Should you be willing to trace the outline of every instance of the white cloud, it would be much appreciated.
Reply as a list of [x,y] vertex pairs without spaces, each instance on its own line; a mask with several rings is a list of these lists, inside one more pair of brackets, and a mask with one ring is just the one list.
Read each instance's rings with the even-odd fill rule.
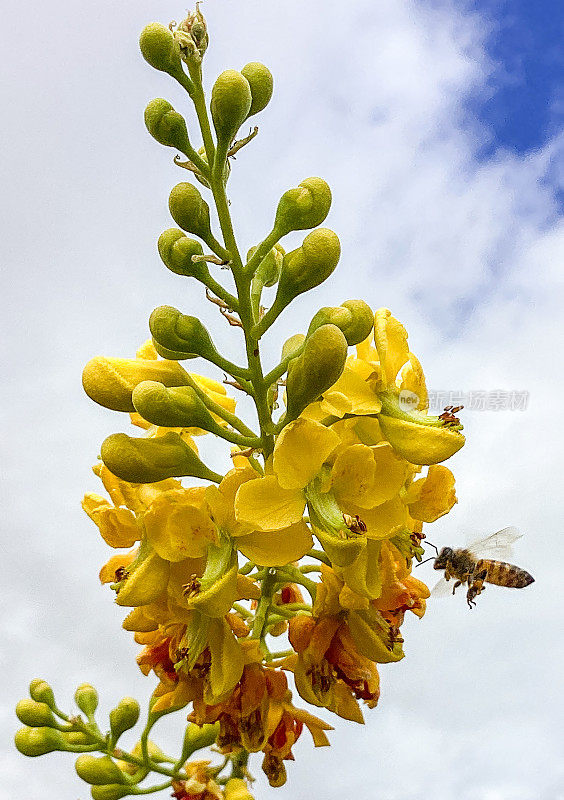
[[[468,444],[452,463],[459,483],[459,506],[428,533],[436,543],[459,543],[464,527],[482,534],[511,523],[527,531],[517,556],[538,580],[523,594],[491,588],[471,615],[461,597],[433,605],[424,621],[409,624],[406,661],[383,670],[383,699],[362,730],[338,722],[331,750],[316,752],[300,741],[286,788],[257,796],[417,800],[428,797],[521,800],[561,797],[564,766],[555,745],[563,707],[556,689],[563,650],[555,604],[559,589],[559,478],[563,436],[558,421],[562,382],[559,376],[564,228],[556,198],[562,175],[562,138],[555,137],[537,152],[522,156],[502,150],[483,160],[481,146],[491,135],[469,111],[495,85],[499,70],[483,50],[492,23],[458,4],[360,0],[347,4],[210,0],[205,10],[213,37],[207,65],[210,82],[221,69],[261,58],[275,73],[276,95],[256,141],[238,157],[231,186],[234,214],[245,246],[267,231],[279,193],[311,173],[325,176],[335,191],[330,224],[343,239],[343,261],[334,277],[275,326],[265,348],[274,359],[280,338],[306,326],[313,306],[336,303],[354,293],[375,305],[389,305],[406,324],[434,389],[528,389],[531,402],[526,412],[467,412]],[[165,201],[172,182],[185,179],[171,165],[172,152],[161,149],[142,131],[142,107],[150,97],[164,95],[180,106],[181,93],[163,76],[144,67],[136,53],[135,31],[152,18],[164,21],[183,11],[145,0],[134,7],[84,3],[79,15],[71,4],[33,8],[34,24],[14,17],[14,29],[25,27],[25,48],[19,35],[8,42],[13,70],[6,127],[14,152],[5,222],[10,274],[5,342],[12,375],[5,392],[7,445],[4,511],[6,557],[3,666],[9,698],[2,727],[15,728],[10,709],[36,674],[46,676],[69,701],[75,685],[86,679],[106,686],[105,708],[124,694],[148,695],[150,685],[134,667],[135,646],[119,628],[120,614],[95,579],[107,551],[77,506],[82,491],[96,487],[89,466],[104,435],[125,426],[115,415],[92,407],[80,392],[81,365],[95,353],[130,355],[146,333],[146,319],[153,306],[172,301],[202,316],[233,355],[240,349],[196,288],[160,268],[153,241],[169,222]],[[7,752],[0,795],[87,796],[86,788],[72,775],[71,759],[55,756],[29,761]]]

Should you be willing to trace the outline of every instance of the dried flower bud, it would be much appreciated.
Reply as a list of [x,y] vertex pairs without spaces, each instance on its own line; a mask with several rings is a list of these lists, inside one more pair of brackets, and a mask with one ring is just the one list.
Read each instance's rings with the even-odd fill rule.
[[210,106],[212,118],[220,146],[228,147],[234,138],[238,130],[249,114],[252,102],[251,88],[248,81],[241,73],[234,70],[225,70],[217,79],[213,87]]
[[242,68],[241,73],[247,80],[250,87],[252,98],[251,106],[246,118],[256,114],[263,110],[270,101],[273,91],[273,77],[271,73],[265,65],[259,62],[250,62]]
[[175,111],[172,105],[164,99],[157,98],[149,102],[144,113],[145,124],[150,135],[158,142],[163,145],[173,147],[186,155],[190,145],[185,121],[181,114]]
[[205,466],[192,449],[177,433],[170,432],[162,436],[151,438],[134,438],[122,433],[114,434],[105,439],[101,447],[101,456],[104,463],[113,474],[122,479],[134,483],[153,483],[172,477],[193,476],[208,480],[217,481],[220,477]]
[[330,188],[322,178],[312,177],[301,182],[298,187],[285,192],[279,202],[276,214],[274,227],[281,237],[292,231],[313,228],[321,224],[325,219],[330,209],[332,197]]

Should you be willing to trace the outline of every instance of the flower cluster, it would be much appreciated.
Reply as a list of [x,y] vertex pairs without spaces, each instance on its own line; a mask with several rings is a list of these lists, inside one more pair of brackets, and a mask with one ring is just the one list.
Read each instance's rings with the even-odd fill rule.
[[[222,242],[212,231],[209,206],[193,183],[176,184],[168,205],[177,226],[162,233],[157,246],[164,265],[178,275],[196,280],[245,346],[246,365],[233,363],[219,351],[201,320],[168,305],[154,309],[149,322],[151,337],[132,358],[94,357],[83,372],[86,393],[102,406],[128,415],[142,435],[113,434],[102,443],[100,462],[93,468],[107,495],[86,494],[82,506],[114,553],[100,571],[100,580],[114,591],[116,604],[129,610],[122,625],[141,647],[137,660],[142,673],[156,676],[147,725],[137,746],[129,752],[116,748],[118,737],[138,720],[125,697],[104,738],[93,717],[98,701],[76,699],[87,720],[59,713],[51,693],[32,684],[32,697],[20,711],[19,749],[30,756],[60,748],[82,753],[75,768],[99,800],[168,788],[177,800],[244,800],[249,799],[249,754],[261,753],[263,769],[272,787],[283,786],[296,743],[305,725],[316,747],[329,745],[330,724],[294,702],[295,694],[307,705],[362,724],[363,708],[375,708],[381,691],[378,666],[404,658],[401,629],[407,610],[422,618],[429,591],[410,571],[423,554],[424,526],[450,511],[456,501],[453,474],[442,464],[464,445],[461,426],[452,409],[437,417],[428,414],[424,373],[408,345],[406,329],[384,308],[374,311],[361,299],[317,310],[308,328],[283,344],[280,362],[267,373],[261,363],[260,342],[278,316],[296,298],[329,278],[341,256],[338,236],[321,225],[329,212],[332,192],[321,178],[308,178],[280,198],[271,232],[243,258],[234,236],[226,190],[231,157],[256,136],[234,139],[243,122],[266,107],[272,93],[272,75],[257,62],[221,74],[213,87],[210,107],[214,138],[201,83],[202,60],[209,42],[205,22],[198,9],[177,27],[150,24],[141,35],[141,53],[155,69],[168,73],[188,91],[199,122],[204,147],[193,148],[183,119],[165,99],[151,101],[144,116],[150,135],[188,158],[174,161],[211,191],[219,219]],[[160,716],[183,709],[188,721],[181,757],[170,759],[147,738]],[[231,449],[217,471],[207,464],[197,445],[207,433]],[[256,408],[255,429],[240,419],[226,385],[249,396]],[[198,356],[227,374],[223,383],[188,371],[186,364]],[[310,229],[299,248],[286,253],[279,241],[289,232]],[[189,757],[210,744],[224,757],[222,765]],[[235,287],[230,291],[212,274],[213,266],[227,267]],[[138,787],[152,771],[168,778],[166,784]],[[260,304],[265,286],[276,290],[269,309]],[[402,399],[406,394],[415,399],[407,409]]]

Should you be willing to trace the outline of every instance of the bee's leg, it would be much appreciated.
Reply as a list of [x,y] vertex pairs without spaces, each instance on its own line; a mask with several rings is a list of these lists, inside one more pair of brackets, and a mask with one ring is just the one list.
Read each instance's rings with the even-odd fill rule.
[[483,570],[475,575],[469,576],[468,582],[469,586],[467,593],[467,601],[470,609],[476,605],[475,599],[481,592],[485,590],[484,581],[487,576],[487,570]]
[[453,588],[452,594],[454,595],[457,588],[463,583],[461,580],[457,580],[454,585]]

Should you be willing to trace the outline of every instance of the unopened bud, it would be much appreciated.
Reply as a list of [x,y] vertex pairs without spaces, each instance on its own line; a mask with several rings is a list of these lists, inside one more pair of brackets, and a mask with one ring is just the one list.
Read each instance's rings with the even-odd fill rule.
[[180,229],[172,228],[163,232],[158,239],[158,249],[160,257],[167,268],[177,274],[201,279],[210,275],[204,261],[193,261],[191,256],[198,256],[203,254],[203,248],[197,240],[189,238]]
[[289,190],[285,192],[279,202],[275,219],[275,230],[282,236],[292,231],[313,228],[321,224],[325,219],[330,209],[332,197],[330,188],[322,178],[312,177],[301,182],[298,187]]
[[98,705],[98,694],[95,688],[89,684],[85,683],[78,687],[74,695],[75,701],[79,709],[90,718],[93,716]]
[[170,306],[162,306],[155,309],[152,313],[149,320],[149,327],[155,342],[169,350],[185,354],[184,358],[197,355],[214,362],[218,355],[217,351],[206,328],[197,317],[183,314],[175,308]]
[[16,707],[16,714],[18,718],[24,725],[32,727],[54,727],[57,723],[51,710],[47,704],[43,702],[37,702],[32,699],[27,698],[19,701]]
[[119,703],[109,714],[110,728],[114,742],[118,740],[123,733],[135,726],[139,718],[140,712],[140,707],[138,701],[131,697],[124,697]]
[[[255,273],[253,280],[260,283],[260,286],[271,287],[278,281],[285,252],[284,248],[277,243],[268,253],[261,262]],[[258,248],[254,247],[248,251],[247,260],[250,260]]]
[[249,111],[247,117],[253,116],[263,110],[267,105],[272,97],[273,89],[273,77],[271,73],[265,65],[259,62],[250,62],[242,68],[241,73],[247,80],[250,87],[252,99],[251,106]]
[[15,744],[18,751],[24,755],[31,757],[35,757],[59,750],[66,750],[67,746],[60,731],[49,727],[25,727],[18,730],[15,735]]
[[88,362],[83,371],[82,378],[83,387],[87,395],[93,400],[104,407],[118,411],[131,412],[135,410],[131,398],[133,390],[137,384],[145,380],[156,380],[168,386],[186,384],[186,372],[176,361],[170,360],[144,359],[131,359],[109,358],[101,356],[92,359]]
[[225,800],[254,800],[253,796],[251,795],[245,782],[243,779],[235,778],[231,778],[226,783],[224,791],[224,796]]
[[208,205],[194,185],[188,182],[182,182],[173,187],[169,197],[169,210],[175,222],[186,232],[195,234],[204,241],[208,242],[213,239],[210,224],[210,211]]
[[154,68],[176,77],[183,74],[180,55],[180,49],[171,32],[168,28],[159,23],[151,23],[145,27],[141,33],[139,42],[142,55],[147,62]]
[[133,393],[133,402],[138,413],[150,423],[164,427],[193,427],[216,433],[220,428],[193,388],[188,386],[168,390],[162,383],[147,381],[137,386]]
[[123,480],[134,483],[153,483],[172,477],[192,476],[215,481],[220,477],[205,466],[192,449],[178,434],[171,431],[163,436],[151,438],[134,438],[122,433],[114,434],[105,439],[101,447],[101,456],[104,463],[112,473]]
[[313,318],[308,329],[308,335],[324,324],[335,324],[344,334],[349,346],[355,345],[365,340],[372,330],[374,315],[369,306],[363,300],[350,300],[337,307],[325,307],[319,310]]
[[252,103],[252,94],[249,82],[241,73],[234,70],[225,70],[217,79],[212,90],[210,109],[219,144],[228,147],[235,136],[239,128],[249,114]]
[[117,784],[127,784],[128,782],[123,773],[109,756],[98,757],[88,754],[83,754],[76,759],[75,766],[76,771],[80,778],[87,783],[94,785]]
[[285,255],[280,276],[276,299],[276,303],[285,306],[296,296],[317,286],[327,279],[333,272],[340,258],[340,243],[336,234],[331,230],[324,228],[318,228],[306,236],[301,246]]
[[183,748],[183,756],[186,760],[195,752],[206,747],[209,747],[214,744],[219,734],[220,728],[219,723],[211,724],[204,724],[200,726],[190,723],[186,729]]
[[51,708],[55,708],[55,700],[53,691],[47,682],[41,679],[35,679],[31,681],[29,689],[31,698],[32,697],[34,701],[46,703]]
[[144,115],[145,124],[150,135],[158,142],[163,145],[173,147],[186,155],[190,145],[185,121],[181,114],[175,111],[172,105],[164,99],[156,98],[147,105]]
[[125,796],[130,795],[130,791],[128,787],[120,784],[108,784],[106,785],[92,786],[91,791],[91,797],[95,800],[119,800]]
[[347,341],[342,332],[335,325],[323,325],[312,333],[307,339],[302,354],[291,362],[288,368],[287,385],[287,421],[297,418],[304,409],[337,381],[343,371],[347,355]]

